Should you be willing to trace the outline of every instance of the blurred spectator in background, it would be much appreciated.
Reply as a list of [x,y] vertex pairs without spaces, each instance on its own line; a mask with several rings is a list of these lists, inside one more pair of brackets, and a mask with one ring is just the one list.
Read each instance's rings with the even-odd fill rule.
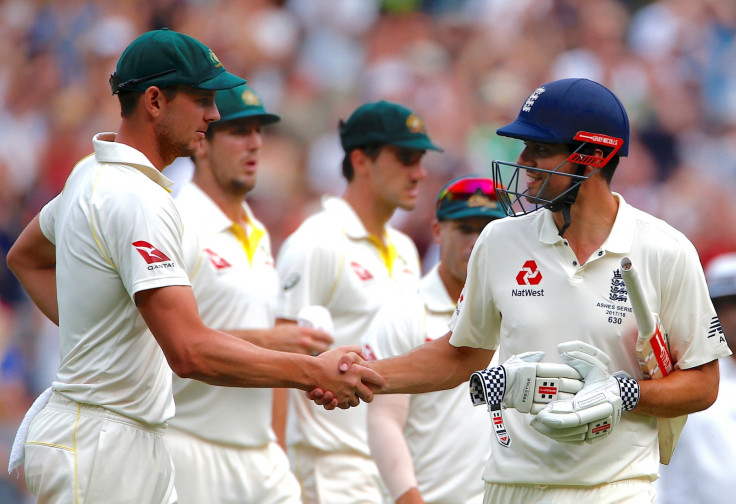
[[[631,149],[640,152],[622,161],[612,188],[634,205],[673,224],[694,243],[705,266],[717,254],[736,251],[736,63],[736,4],[733,0],[349,0],[251,0],[247,2],[184,0],[0,0],[0,267],[0,463],[21,417],[56,364],[54,329],[46,326],[4,268],[4,253],[28,221],[61,188],[73,165],[88,149],[94,132],[115,130],[120,116],[107,84],[118,55],[140,33],[165,26],[207,42],[230,71],[245,77],[284,120],[274,127],[263,150],[264,172],[248,202],[271,233],[274,252],[305,217],[317,210],[321,193],[340,194],[345,189],[340,174],[341,151],[334,118],[345,117],[362,102],[383,99],[399,100],[423,116],[445,154],[427,159],[428,178],[414,212],[396,212],[391,223],[413,237],[423,257],[425,273],[437,259],[430,231],[434,195],[446,180],[473,172],[490,176],[490,160],[514,158],[517,149],[493,132],[516,116],[519,102],[534,84],[564,77],[593,77],[619,95],[632,116]],[[0,503],[16,504],[20,498],[11,489],[18,483],[0,477]]]

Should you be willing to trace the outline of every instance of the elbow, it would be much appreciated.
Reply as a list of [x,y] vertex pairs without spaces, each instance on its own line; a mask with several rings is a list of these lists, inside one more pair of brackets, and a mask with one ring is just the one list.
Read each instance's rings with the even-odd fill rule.
[[701,407],[700,410],[704,410],[708,408],[714,404],[718,396],[719,384],[717,380],[712,387],[709,387],[709,389],[702,399]]
[[202,357],[201,353],[192,347],[186,347],[179,350],[176,355],[167,355],[167,359],[169,366],[174,374],[181,378],[196,379],[201,380],[211,375]]
[[20,259],[15,247],[11,247],[6,256],[6,264],[8,268],[16,277],[18,276],[19,264]]

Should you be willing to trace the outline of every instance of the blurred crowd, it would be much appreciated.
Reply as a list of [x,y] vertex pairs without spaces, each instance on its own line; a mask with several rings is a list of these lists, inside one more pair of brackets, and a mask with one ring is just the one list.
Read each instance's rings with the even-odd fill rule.
[[[123,49],[141,33],[164,26],[193,36],[212,48],[229,71],[245,78],[261,94],[268,109],[281,115],[284,121],[268,129],[257,187],[248,197],[255,214],[270,228],[275,252],[288,234],[318,207],[321,194],[341,194],[344,183],[339,172],[342,156],[336,123],[363,102],[384,99],[405,104],[423,116],[433,140],[445,150],[425,156],[429,174],[419,206],[412,212],[398,212],[392,223],[413,237],[427,264],[433,262],[430,225],[436,191],[450,178],[470,173],[490,175],[492,159],[514,161],[522,146],[516,141],[495,136],[495,129],[513,119],[530,88],[563,77],[587,77],[609,86],[626,105],[632,124],[631,152],[618,169],[612,185],[629,202],[667,221],[690,237],[705,264],[718,253],[736,250],[736,99],[736,1],[727,0],[340,0],[0,0],[0,336],[0,476],[14,432],[29,404],[52,380],[58,360],[56,329],[37,312],[5,266],[5,254],[23,227],[61,188],[76,162],[92,152],[91,139],[96,132],[117,130],[120,107],[107,82]],[[25,502],[22,481],[0,477],[0,503]],[[177,181],[187,177],[187,166],[174,164],[169,175]]]

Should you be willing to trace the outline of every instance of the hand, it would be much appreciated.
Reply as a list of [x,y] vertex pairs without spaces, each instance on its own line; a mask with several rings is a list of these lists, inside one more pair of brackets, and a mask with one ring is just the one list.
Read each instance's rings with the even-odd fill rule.
[[544,352],[526,352],[512,357],[501,365],[474,372],[469,379],[471,399],[474,405],[487,404],[497,441],[504,447],[510,446],[511,440],[503,421],[501,406],[514,408],[523,413],[535,413],[543,409],[546,403],[564,397],[570,397],[583,388],[582,377],[578,371],[566,364],[539,363],[544,356]]
[[373,392],[372,387],[379,388],[385,386],[385,380],[375,371],[364,365],[365,361],[360,353],[360,346],[337,347],[337,348],[326,352],[315,358],[323,362],[322,366],[325,376],[317,381],[320,387],[316,387],[307,393],[308,398],[330,410],[336,407],[343,409],[358,405],[361,399],[366,402],[371,402],[373,398]]
[[300,326],[293,324],[279,324],[270,330],[266,346],[275,350],[312,355],[317,355],[328,350],[330,346],[333,342],[333,338],[328,333],[323,330],[305,326]]
[[621,371],[612,376],[608,372],[610,358],[605,352],[584,342],[573,341],[560,344],[558,348],[563,361],[579,371],[585,382],[584,386],[573,398],[554,401],[546,407],[532,420],[531,425],[539,432],[560,442],[592,442],[602,439],[611,433],[620,420],[622,412],[631,410],[639,403],[639,383]]
[[396,504],[425,504],[425,501],[422,496],[417,487],[412,487],[404,493],[397,498]]
[[540,362],[545,352],[527,352],[510,357],[503,365],[478,371],[471,376],[470,384],[471,390],[471,399],[475,405],[490,403],[498,403],[506,407],[513,408],[522,413],[536,413],[542,410],[547,403],[563,398],[571,397],[583,388],[582,376],[577,370],[566,364],[546,363]]

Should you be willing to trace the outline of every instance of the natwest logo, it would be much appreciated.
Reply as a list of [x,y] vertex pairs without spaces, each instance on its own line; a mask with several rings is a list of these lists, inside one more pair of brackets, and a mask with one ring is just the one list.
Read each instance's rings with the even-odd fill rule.
[[131,243],[148,264],[172,261],[164,253],[146,241],[138,241]]
[[522,268],[516,276],[517,285],[538,285],[542,279],[542,275],[537,266],[536,262],[533,260],[527,260],[524,264]]

